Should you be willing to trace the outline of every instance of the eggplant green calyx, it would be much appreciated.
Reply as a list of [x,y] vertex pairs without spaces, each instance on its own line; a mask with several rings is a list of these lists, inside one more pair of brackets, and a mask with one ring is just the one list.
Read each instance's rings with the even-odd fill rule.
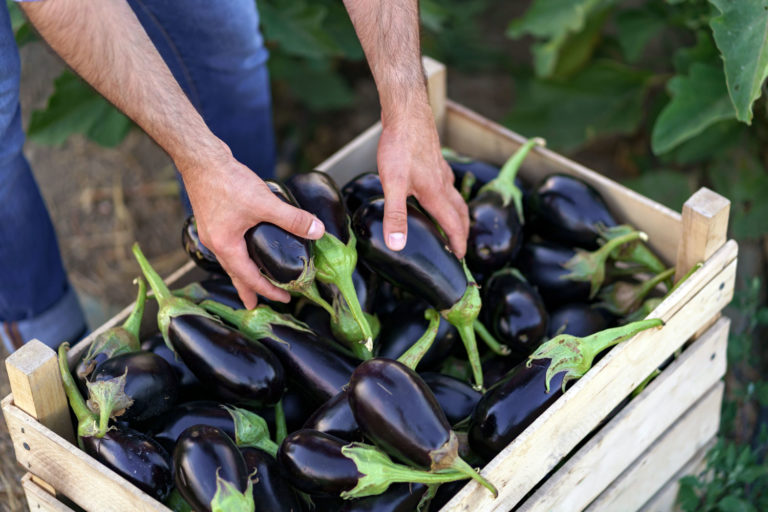
[[431,347],[435,339],[439,329],[440,317],[439,313],[433,308],[430,308],[425,311],[424,317],[430,322],[424,334],[407,350],[396,360],[415,371],[419,363]]
[[483,377],[481,364],[474,328],[474,324],[479,314],[481,307],[481,300],[477,284],[473,282],[469,282],[464,294],[460,300],[449,309],[441,311],[441,315],[450,323],[455,326],[461,338],[467,352],[468,358],[472,371],[476,389],[483,389]]
[[549,392],[551,379],[562,370],[566,372],[562,382],[562,388],[564,392],[568,381],[580,378],[590,369],[595,356],[604,350],[623,341],[628,340],[640,332],[652,328],[663,326],[664,322],[660,319],[646,319],[622,326],[604,330],[583,338],[562,334],[547,341],[537,348],[526,363],[528,367],[534,359],[550,359],[551,361],[546,373],[546,391]]
[[210,294],[199,282],[193,282],[181,288],[172,290],[172,294],[177,297],[186,299],[192,302],[198,303],[209,298]]
[[473,326],[475,331],[491,350],[496,354],[502,356],[507,356],[512,353],[509,347],[497,341],[490,332],[479,320],[475,320]]
[[118,377],[101,381],[92,382],[86,381],[89,397],[87,404],[88,408],[94,413],[99,415],[99,425],[96,437],[103,437],[109,428],[108,423],[110,418],[114,418],[123,414],[127,408],[133,404],[133,399],[125,393],[125,384],[127,373],[127,368],[125,373]]
[[146,279],[149,283],[155,295],[159,307],[158,314],[158,324],[160,331],[167,346],[173,351],[173,348],[168,336],[168,331],[171,319],[174,317],[188,314],[206,317],[216,321],[216,318],[201,307],[183,298],[173,296],[167,286],[159,275],[150,264],[141,250],[138,243],[134,243],[132,247],[132,251],[139,264]]
[[617,316],[624,316],[639,308],[644,298],[659,284],[669,279],[674,275],[675,269],[671,268],[654,277],[640,283],[632,283],[625,281],[618,281],[600,289],[599,296],[602,301],[598,304]]
[[75,414],[78,423],[77,428],[78,437],[101,437],[105,434],[98,436],[99,430],[98,419],[97,415],[90,411],[75,382],[68,365],[67,356],[69,349],[69,343],[65,342],[58,347],[58,363],[64,389],[68,399],[69,404]]
[[497,497],[498,493],[494,485],[483,477],[458,455],[459,445],[458,437],[455,432],[451,429],[448,441],[441,447],[430,452],[430,458],[434,461],[431,468],[431,472],[450,470],[458,472],[463,474],[467,477],[475,480],[485,487],[493,494],[494,498]]
[[[462,480],[468,477],[466,473],[450,469],[430,472],[395,463],[384,453],[372,446],[359,443],[352,443],[341,447],[342,454],[354,462],[361,476],[356,486],[349,490],[342,492],[340,496],[344,499],[352,499],[381,494],[393,483],[406,482],[430,484],[436,484]],[[495,488],[491,485],[491,491],[496,496]]]
[[585,281],[591,283],[590,294],[590,298],[593,298],[597,293],[605,278],[606,268],[606,262],[613,250],[622,245],[637,240],[647,240],[647,236],[644,232],[635,231],[611,240],[598,249],[592,252],[586,251],[582,249],[576,249],[575,254],[570,260],[563,265],[571,273],[561,276],[561,279],[566,279],[576,281]]
[[175,486],[165,501],[164,504],[174,512],[194,512],[194,510],[188,502],[183,498],[178,490]]
[[238,447],[253,447],[261,449],[269,453],[275,458],[279,446],[271,440],[267,423],[262,417],[257,414],[242,408],[226,406],[222,406],[233,418],[235,430],[235,441]]
[[219,469],[217,469],[216,477],[217,489],[215,494],[211,502],[211,508],[212,512],[255,512],[255,505],[253,495],[253,483],[249,477],[245,492],[240,492],[234,484],[219,477]]
[[493,191],[501,197],[505,208],[513,202],[521,224],[524,224],[524,220],[522,200],[522,192],[515,183],[515,178],[520,168],[522,163],[530,151],[535,146],[546,146],[545,140],[541,138],[533,138],[524,143],[507,161],[502,167],[497,177],[493,180],[481,187],[478,194],[488,191]]
[[[613,250],[611,256],[614,260],[619,261],[635,263],[644,267],[650,272],[654,274],[659,274],[665,270],[665,264],[642,242],[638,240],[635,242],[618,247]],[[599,235],[602,243],[606,243],[612,240],[629,234],[635,231],[634,228],[628,225],[622,225],[614,226],[609,228],[599,224],[598,229]]]
[[[330,327],[335,339],[345,344],[356,357],[362,360],[367,360],[372,358],[373,343],[361,343],[365,338],[358,324],[347,307],[343,297],[338,293],[333,300],[333,306],[337,316],[331,318]],[[379,335],[380,325],[378,318],[367,313],[363,313],[371,330],[374,339]]]
[[78,370],[78,376],[84,380],[92,372],[96,365],[95,359],[100,353],[109,358],[122,354],[135,352],[140,350],[139,331],[144,311],[147,294],[147,284],[143,278],[139,277],[134,281],[139,287],[136,302],[129,316],[123,324],[107,330],[97,336],[90,346]]
[[477,180],[474,174],[470,172],[466,172],[462,178],[459,191],[461,195],[465,202],[469,201],[471,197],[472,190]]
[[[326,233],[318,240],[314,241],[314,259],[317,270],[316,279],[322,282],[336,285],[364,337],[361,341],[371,350],[373,337],[372,331],[364,315],[355,290],[352,278],[357,262],[356,238],[352,229],[348,226],[349,240],[347,245],[333,235]],[[348,216],[347,218],[348,225],[350,223]]]
[[273,326],[285,326],[294,330],[311,333],[313,331],[305,324],[289,315],[276,312],[270,307],[266,305],[260,305],[251,310],[242,309],[238,310],[212,300],[205,300],[199,305],[210,313],[218,317],[227,323],[233,325],[239,331],[252,340],[257,341],[263,338],[270,338],[283,343],[288,343],[274,335]]

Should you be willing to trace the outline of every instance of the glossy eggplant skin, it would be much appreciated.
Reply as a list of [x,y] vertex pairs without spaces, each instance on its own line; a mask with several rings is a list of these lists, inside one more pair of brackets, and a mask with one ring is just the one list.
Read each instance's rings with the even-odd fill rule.
[[[335,339],[330,324],[331,318],[327,311],[314,303],[304,302],[300,304],[300,309],[293,315],[296,319],[308,325],[316,334],[322,338],[331,339]],[[317,287],[321,290],[321,295],[323,294],[321,285]]]
[[470,416],[482,396],[482,394],[474,389],[466,382],[450,376],[434,372],[423,372],[419,374],[433,393],[445,415],[449,423],[453,425]]
[[383,189],[379,175],[375,172],[368,172],[359,175],[343,186],[341,193],[347,210],[350,216],[353,216],[357,209],[364,203],[372,198],[384,195]]
[[616,222],[601,196],[589,185],[571,176],[559,174],[548,176],[538,187],[534,195],[532,203],[537,231],[543,237],[563,244],[592,249],[597,249],[598,226],[602,224],[606,227],[616,226]]
[[440,511],[463,487],[467,485],[466,481],[462,480],[458,481],[441,484],[432,500],[430,502],[429,511]]
[[346,444],[343,440],[321,432],[305,429],[301,429],[288,435],[281,444],[277,454],[277,460],[285,476],[294,487],[306,493],[313,495],[331,495],[338,496],[341,492],[353,489],[362,475],[358,472],[357,467],[353,461],[342,454],[341,448]]
[[509,372],[503,379],[487,390],[477,405],[473,414],[469,431],[469,440],[471,448],[480,456],[489,461],[521,433],[562,394],[561,387],[564,374],[562,371],[552,379],[550,393],[545,392],[545,375],[550,361],[535,360],[529,368],[523,362]]
[[280,469],[275,459],[268,453],[260,449],[252,447],[241,447],[240,450],[246,463],[247,471],[253,484],[253,498],[259,512],[302,512],[304,509],[294,490],[280,473]]
[[169,453],[173,453],[177,441],[180,435],[188,428],[195,425],[205,425],[217,428],[234,440],[235,434],[234,421],[230,413],[219,402],[204,400],[181,403],[164,415],[156,420],[150,430],[153,438],[161,444]]
[[445,158],[450,167],[454,175],[454,185],[456,189],[461,190],[462,183],[467,173],[471,173],[475,179],[470,192],[470,200],[476,197],[481,187],[494,179],[499,175],[500,168],[490,163],[478,160],[464,161]]
[[389,250],[385,243],[383,231],[384,198],[377,198],[364,203],[356,212],[353,221],[354,230],[358,240],[358,252],[367,266],[395,285],[425,300],[440,311],[449,309],[461,299],[465,292],[468,284],[462,265],[448,248],[448,243],[425,214],[411,204],[407,204],[407,219],[408,240],[404,249],[398,252]]
[[[279,283],[287,284],[299,278],[313,257],[313,247],[311,241],[294,235],[273,224],[264,222],[250,228],[245,234],[246,246],[250,257],[259,267],[266,276]],[[267,185],[276,196],[287,203],[296,206],[296,202],[289,193],[278,183],[270,180],[266,180]]]
[[162,358],[174,369],[178,383],[178,402],[193,397],[199,398],[206,395],[207,392],[197,378],[184,363],[165,343],[159,332],[142,341],[141,346],[141,350],[152,352]]
[[479,192],[479,195],[469,202],[470,229],[467,244],[466,258],[470,270],[480,272],[486,275],[500,269],[515,259],[523,243],[523,232],[522,225],[513,204],[504,206],[502,197],[496,192],[492,190]]
[[412,512],[416,510],[422,498],[426,493],[428,488],[426,485],[418,483],[398,483],[389,486],[387,490],[381,494],[353,500],[344,500],[336,510],[339,512]]
[[570,302],[585,302],[589,301],[590,283],[585,281],[574,281],[562,278],[570,272],[562,266],[575,255],[573,249],[547,242],[527,242],[522,248],[516,261],[517,267],[537,290],[548,308]]
[[[409,299],[401,302],[390,315],[383,318],[381,331],[376,346],[377,356],[392,359],[397,359],[415,343],[425,332],[429,324],[424,315],[428,305],[423,300]],[[417,366],[417,372],[438,367],[457,345],[459,338],[458,332],[455,327],[446,321],[441,321],[434,342]]]
[[158,416],[170,410],[176,403],[178,396],[178,380],[175,370],[161,357],[151,352],[139,351],[115,356],[104,361],[96,367],[90,378],[91,382],[115,379],[125,374],[125,393],[133,399],[133,404],[121,415],[121,419],[132,425],[136,425]]
[[[309,401],[306,396],[302,393],[289,386],[283,395],[282,400],[283,409],[288,432],[290,432],[300,429],[314,411],[316,407],[313,402]],[[271,432],[275,431],[275,407],[264,407],[253,410],[266,421],[269,427]]]
[[276,356],[260,343],[248,339],[235,330],[209,318],[197,315],[184,314],[172,318],[169,327],[169,337],[174,349],[189,368],[201,382],[215,390],[227,391],[248,400],[265,404],[273,404],[279,400],[285,388],[285,377],[283,368]]
[[169,455],[161,445],[146,435],[130,428],[113,426],[102,438],[90,437],[81,437],[80,440],[84,451],[106,466],[122,476],[152,497],[162,501],[168,496],[173,486],[173,479]]
[[548,331],[548,337],[551,338],[560,333],[580,337],[584,337],[606,329],[612,326],[614,322],[614,317],[608,312],[601,308],[596,308],[586,303],[570,303],[562,306],[552,311],[550,317],[550,323]]
[[433,461],[430,453],[444,446],[450,439],[451,427],[436,398],[422,378],[403,364],[391,359],[375,358],[364,362],[354,372],[349,384],[348,399],[355,418],[365,436],[388,453],[407,463],[431,469]]
[[293,175],[285,184],[301,208],[315,215],[325,225],[325,232],[334,236],[346,245],[349,240],[349,229],[347,213],[339,190],[332,178],[326,173],[314,170],[308,172]]
[[482,290],[482,301],[484,306],[481,312],[481,320],[498,341],[506,345],[517,354],[527,356],[540,344],[547,332],[548,314],[542,300],[537,290],[513,272],[502,270],[492,275],[486,282]]
[[319,406],[337,394],[348,381],[359,361],[344,354],[336,348],[335,343],[327,339],[318,337],[312,333],[296,330],[288,326],[276,325],[272,327],[273,336],[258,340],[278,357],[295,388]]
[[[212,278],[199,281],[200,286],[208,293],[206,300],[212,300],[228,306],[234,309],[244,309],[245,307],[241,300],[237,291],[229,278]],[[260,297],[260,303],[262,302]]]
[[185,221],[182,230],[182,247],[196,265],[206,271],[221,275],[226,275],[226,273],[218,261],[214,253],[206,247],[200,241],[194,216],[189,216]]
[[211,502],[217,490],[217,473],[220,478],[233,484],[239,492],[245,492],[249,477],[244,459],[238,448],[229,436],[217,428],[205,425],[195,425],[185,430],[178,439],[173,455],[173,463],[175,484],[183,498],[197,511],[211,511]]
[[485,383],[487,388],[489,388],[504,378],[509,371],[519,364],[527,360],[527,357],[512,353],[508,356],[502,356],[494,355],[483,361],[482,365]]
[[348,391],[344,389],[321,406],[307,419],[302,428],[314,430],[326,433],[349,442],[362,441],[363,437],[348,402]]

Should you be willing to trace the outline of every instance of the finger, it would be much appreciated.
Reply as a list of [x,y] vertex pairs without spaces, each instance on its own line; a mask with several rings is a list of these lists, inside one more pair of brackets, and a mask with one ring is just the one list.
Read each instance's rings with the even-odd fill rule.
[[395,176],[382,183],[385,199],[383,226],[383,233],[386,245],[390,250],[399,251],[405,247],[407,240],[407,209],[406,202],[408,190],[405,179]]
[[263,221],[271,223],[297,236],[311,240],[315,240],[321,238],[325,231],[323,223],[309,212],[283,202],[275,197],[274,204],[269,204],[269,207],[264,209]]
[[257,293],[271,300],[282,302],[289,302],[290,294],[269,282],[261,273],[258,268],[248,255],[245,243],[243,242],[234,246],[229,246],[221,250],[219,259],[226,271],[231,276],[241,298],[248,309],[250,305],[256,306],[257,298],[251,295]]
[[445,196],[450,194],[447,192],[444,194],[430,194],[422,199],[421,197],[417,198],[424,207],[433,217],[445,232],[448,237],[451,248],[458,258],[463,258],[466,251],[466,232],[464,228],[464,224],[458,210],[453,204],[452,200],[444,200]]

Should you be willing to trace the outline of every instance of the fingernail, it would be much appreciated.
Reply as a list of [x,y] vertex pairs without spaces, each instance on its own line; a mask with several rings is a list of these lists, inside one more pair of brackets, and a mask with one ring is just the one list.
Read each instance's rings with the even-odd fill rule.
[[404,233],[391,233],[388,237],[388,247],[392,250],[397,251],[402,250],[405,246],[406,241]]
[[308,237],[313,239],[320,238],[323,232],[324,226],[319,220],[315,219],[312,222],[308,232]]

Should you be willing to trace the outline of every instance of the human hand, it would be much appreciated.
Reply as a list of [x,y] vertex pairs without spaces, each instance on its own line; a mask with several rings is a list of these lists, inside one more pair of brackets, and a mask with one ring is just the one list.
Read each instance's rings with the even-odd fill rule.
[[321,237],[324,232],[324,225],[312,214],[283,202],[275,196],[255,173],[228,154],[205,168],[196,165],[180,168],[195,216],[200,241],[214,253],[224,269],[230,276],[246,308],[251,309],[257,305],[257,293],[272,300],[286,302],[291,299],[289,293],[275,286],[266,279],[248,255],[244,237],[246,230],[262,222],[269,222],[295,235],[313,240]]
[[377,161],[385,197],[384,236],[390,250],[401,250],[407,242],[407,225],[406,202],[407,196],[413,195],[421,205],[438,223],[448,236],[451,247],[457,258],[465,256],[469,225],[468,206],[454,186],[454,176],[447,163],[442,156],[439,139],[431,109],[426,102],[420,107],[411,109],[405,114],[382,117],[383,128],[378,148]]

